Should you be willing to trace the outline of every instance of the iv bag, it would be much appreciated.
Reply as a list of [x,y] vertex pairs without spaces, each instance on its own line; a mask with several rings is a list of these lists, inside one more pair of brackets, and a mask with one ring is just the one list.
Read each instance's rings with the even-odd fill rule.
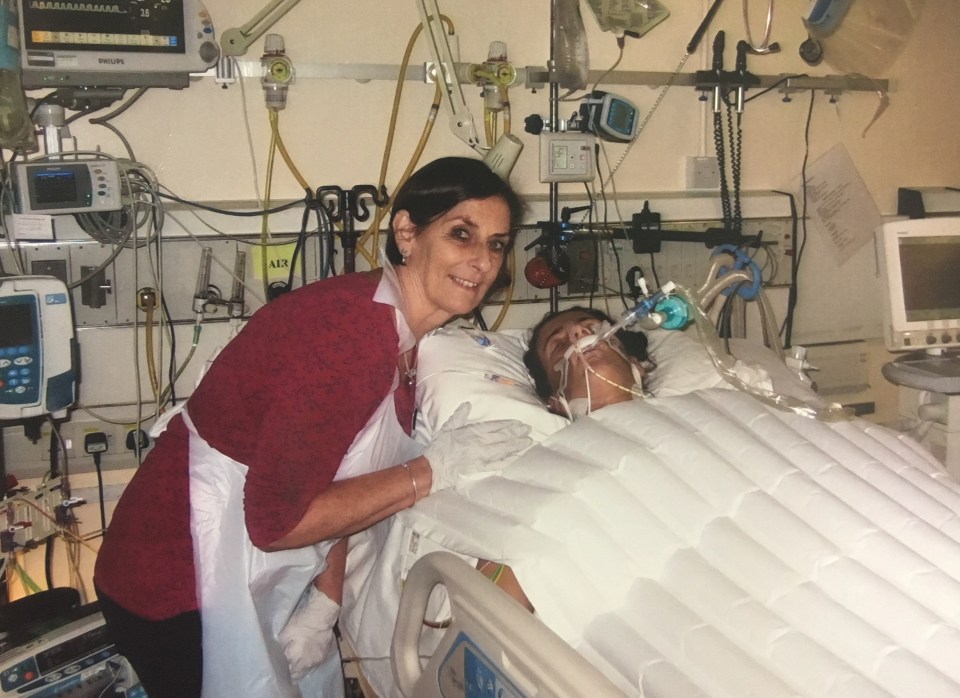
[[626,34],[638,38],[649,31],[669,16],[669,11],[657,0],[588,0],[589,5],[594,13],[600,27],[604,31],[611,31],[618,35]]
[[924,6],[925,0],[853,0],[839,21],[839,25],[825,36],[819,37],[815,27],[808,26],[812,37],[819,39],[824,51],[824,60],[837,70],[847,74],[877,75],[889,68],[905,46]]
[[589,55],[586,35],[579,6],[579,0],[559,0],[557,5],[556,20],[557,24],[553,60],[559,86],[570,91],[585,89],[589,76]]

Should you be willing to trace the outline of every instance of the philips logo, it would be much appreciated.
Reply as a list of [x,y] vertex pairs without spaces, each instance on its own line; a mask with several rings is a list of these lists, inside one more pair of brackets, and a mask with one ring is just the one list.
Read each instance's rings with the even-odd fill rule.
[[122,65],[125,63],[125,59],[121,58],[99,58],[97,62],[101,64],[112,65]]

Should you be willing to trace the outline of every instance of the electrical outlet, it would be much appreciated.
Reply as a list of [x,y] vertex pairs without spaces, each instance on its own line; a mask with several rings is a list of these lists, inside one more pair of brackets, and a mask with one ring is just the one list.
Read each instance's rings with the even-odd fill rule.
[[720,172],[717,158],[712,156],[688,156],[686,162],[686,176],[687,188],[692,190],[703,189],[718,189],[720,185]]
[[125,446],[128,451],[133,451],[137,450],[138,446],[141,451],[148,449],[151,445],[150,438],[144,430],[131,429],[126,432],[125,439]]

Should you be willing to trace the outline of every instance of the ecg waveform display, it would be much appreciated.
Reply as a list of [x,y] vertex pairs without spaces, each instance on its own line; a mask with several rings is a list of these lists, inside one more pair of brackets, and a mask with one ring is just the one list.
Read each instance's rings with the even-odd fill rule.
[[29,8],[41,11],[67,11],[90,12],[104,12],[121,13],[126,12],[116,4],[111,5],[95,3],[50,2],[34,0],[29,3]]

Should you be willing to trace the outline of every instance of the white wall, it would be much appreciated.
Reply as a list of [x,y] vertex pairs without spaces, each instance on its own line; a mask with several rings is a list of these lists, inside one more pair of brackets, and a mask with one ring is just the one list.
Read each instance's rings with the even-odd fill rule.
[[[811,130],[811,160],[839,141],[847,147],[883,213],[894,212],[898,186],[957,184],[960,149],[954,130],[959,97],[951,87],[960,62],[960,48],[955,39],[960,26],[960,6],[950,0],[929,0],[903,55],[881,76],[892,82],[891,105],[876,125],[860,138],[878,103],[875,92],[842,94],[835,105],[818,93]],[[129,137],[139,159],[153,167],[163,182],[185,196],[203,200],[251,199],[254,195],[251,159],[243,126],[243,100],[237,85],[223,90],[206,77],[184,91],[153,91],[114,122]],[[394,89],[392,81],[376,80],[364,85],[348,80],[299,78],[291,90],[288,108],[281,115],[281,132],[299,167],[312,185],[376,181]],[[419,21],[414,2],[355,0],[349,3],[301,2],[272,28],[285,37],[288,56],[304,69],[317,64],[399,64],[406,42]],[[683,166],[687,155],[713,154],[704,104],[691,87],[671,89],[621,169],[620,191],[670,191],[684,188]],[[463,61],[482,61],[491,40],[506,40],[512,64],[544,66],[549,54],[549,0],[523,2],[447,0],[440,7],[456,24]],[[744,189],[780,188],[800,174],[807,98],[799,94],[787,105],[776,92],[751,102],[744,116]],[[640,40],[628,39],[620,71],[674,71],[709,2],[673,1],[669,18]],[[808,0],[776,2],[772,36],[784,49],[778,54],[750,58],[748,68],[757,74],[806,73],[822,76],[835,72],[827,63],[811,69],[798,58],[797,47],[806,34],[800,19]],[[433,86],[407,82],[389,181],[399,173],[419,133]],[[732,65],[734,43],[744,35],[741,2],[723,3],[697,53],[686,62],[685,73],[707,67],[712,37],[721,28],[727,33],[726,64]],[[258,81],[247,80],[247,105],[261,177],[269,133]],[[208,9],[219,31],[246,22],[262,4],[254,0],[207,0]],[[583,3],[593,70],[606,70],[617,56],[613,35],[602,33]],[[513,180],[525,193],[545,193],[537,177],[536,139],[520,133],[528,148]],[[528,113],[548,113],[547,92],[511,91],[517,132]],[[103,129],[78,125],[74,129],[83,146],[102,145],[108,152],[123,153],[118,142]],[[439,124],[425,158],[467,151],[443,126]],[[646,112],[660,91],[656,88],[624,86],[617,89]],[[291,176],[279,172],[275,185],[276,196],[299,197],[301,193]],[[763,3],[754,2],[753,33],[760,33]],[[263,46],[261,38],[242,60],[257,61]],[[469,104],[479,113],[478,90],[466,89]],[[417,62],[429,58],[422,39],[413,53]],[[574,102],[560,110],[573,112]]]

